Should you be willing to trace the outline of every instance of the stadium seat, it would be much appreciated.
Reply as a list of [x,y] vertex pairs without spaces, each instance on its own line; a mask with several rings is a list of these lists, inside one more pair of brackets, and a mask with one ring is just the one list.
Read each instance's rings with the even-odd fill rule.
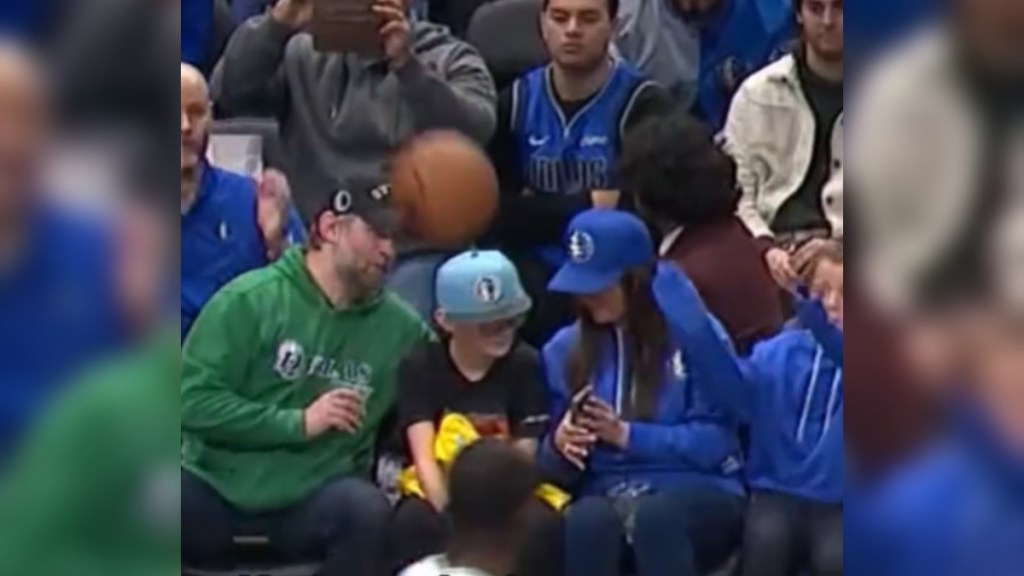
[[465,38],[473,16],[480,7],[496,0],[431,0],[429,8],[429,17],[431,21],[447,26],[454,35],[461,38]]
[[272,119],[250,118],[232,118],[214,121],[211,127],[211,139],[215,139],[219,136],[258,136],[262,142],[263,164],[266,168],[274,168],[287,173],[288,164],[287,155],[280,139],[278,123]]
[[481,7],[476,11],[469,28],[467,39],[481,54],[490,69],[499,90],[503,89],[524,73],[547,62],[548,58],[539,27],[541,0],[496,0]]
[[321,567],[320,563],[289,564],[275,561],[274,554],[267,548],[268,538],[261,536],[247,536],[237,536],[234,546],[235,552],[232,556],[239,562],[238,566],[228,570],[215,570],[199,567],[182,566],[182,576],[316,576],[320,571]]

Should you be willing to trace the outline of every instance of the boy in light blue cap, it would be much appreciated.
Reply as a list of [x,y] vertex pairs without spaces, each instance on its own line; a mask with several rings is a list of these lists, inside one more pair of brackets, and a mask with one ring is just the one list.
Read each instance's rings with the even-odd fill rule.
[[[402,364],[399,374],[399,409],[401,425],[422,494],[406,498],[399,505],[393,522],[399,568],[442,551],[449,532],[442,514],[448,505],[448,487],[443,471],[435,458],[435,444],[445,416],[452,414],[465,416],[481,436],[506,439],[533,459],[538,451],[539,441],[547,429],[548,412],[539,353],[519,340],[518,332],[532,306],[513,263],[500,252],[471,251],[452,258],[439,269],[436,281],[437,309],[434,317],[440,333],[440,341],[421,344]],[[538,501],[530,510],[532,528],[516,573],[526,576],[558,575],[560,546],[560,517]]]
[[[438,306],[436,321],[449,332],[459,332],[468,327],[476,328],[478,332],[487,333],[482,328],[512,320],[519,321],[531,310],[532,302],[522,286],[516,267],[502,253],[494,251],[479,252],[471,251],[452,258],[439,269],[436,281],[436,291]],[[499,346],[495,351],[499,357],[508,353],[511,346],[509,341],[503,352]]]

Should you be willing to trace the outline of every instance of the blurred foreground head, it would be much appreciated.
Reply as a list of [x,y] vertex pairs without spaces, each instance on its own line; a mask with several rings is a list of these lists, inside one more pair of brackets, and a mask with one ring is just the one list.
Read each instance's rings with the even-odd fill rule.
[[538,483],[534,465],[523,453],[506,442],[499,440],[481,440],[464,449],[454,463],[450,473],[450,504],[448,510],[455,533],[448,558],[453,565],[468,564],[475,561],[486,561],[495,574],[504,574],[513,568],[526,528],[526,511]]
[[21,220],[21,211],[29,200],[32,189],[37,186],[46,145],[49,119],[48,96],[41,67],[33,54],[12,40],[0,40],[0,228],[12,225],[16,222],[3,222],[7,219]]
[[954,0],[953,4],[954,8],[953,19],[967,55],[975,64],[988,70],[992,73],[1017,75],[1024,74],[1024,3],[1019,0]]

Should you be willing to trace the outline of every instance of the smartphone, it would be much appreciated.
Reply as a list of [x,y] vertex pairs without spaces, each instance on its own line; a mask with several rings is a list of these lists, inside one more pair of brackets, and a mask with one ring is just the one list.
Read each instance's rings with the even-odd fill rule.
[[589,390],[585,393],[577,396],[574,400],[570,408],[570,421],[576,426],[584,414],[583,410],[586,405],[590,402],[594,395],[592,391]]
[[315,48],[318,52],[351,53],[371,57],[383,57],[383,47],[379,29],[382,20],[372,11],[374,0],[314,0],[312,30]]

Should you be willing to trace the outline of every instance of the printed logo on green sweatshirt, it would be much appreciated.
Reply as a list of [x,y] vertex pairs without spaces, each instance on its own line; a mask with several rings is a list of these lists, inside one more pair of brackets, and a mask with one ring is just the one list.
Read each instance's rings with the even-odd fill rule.
[[370,394],[374,371],[370,363],[347,360],[341,363],[322,354],[308,355],[303,346],[294,340],[287,340],[279,345],[274,369],[285,381],[294,382],[311,377],[327,380],[333,388],[350,388],[365,396]]

